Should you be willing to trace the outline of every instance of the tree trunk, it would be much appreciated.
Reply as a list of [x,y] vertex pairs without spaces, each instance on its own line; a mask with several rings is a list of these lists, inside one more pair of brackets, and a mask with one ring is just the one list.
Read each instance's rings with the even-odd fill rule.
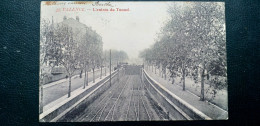
[[93,83],[95,83],[95,73],[94,68],[92,68],[93,70]]
[[143,83],[143,75],[142,71],[143,69],[140,70],[141,74],[140,72],[141,76],[141,80]]
[[[207,80],[211,79],[210,78],[210,76],[208,72],[207,74]],[[209,80],[210,84],[209,82],[209,87],[212,87],[213,86],[211,82]]]
[[100,79],[102,79],[102,66],[101,69]]
[[71,75],[69,73],[69,83],[68,96],[69,98],[71,95]]
[[203,68],[201,75],[201,95],[200,100],[203,101],[204,101],[204,75],[205,69]]
[[82,78],[82,69],[80,72],[80,78]]
[[185,91],[185,68],[182,69],[182,73],[183,85],[183,91]]
[[175,80],[176,79],[172,78],[172,84],[174,84]]
[[110,88],[111,86],[111,48],[110,50],[110,57],[109,68],[109,72],[110,76],[109,74],[110,80],[109,78],[110,84]]
[[161,76],[161,69],[159,67],[158,72],[160,78]]
[[195,83],[198,83],[198,78],[199,72],[197,67],[195,70],[195,76],[194,74],[195,78]]
[[40,99],[39,108],[39,112],[40,114],[43,113],[43,83],[41,79],[40,88]]
[[86,75],[87,73],[86,78],[86,86],[88,86],[88,67],[89,69],[88,65],[86,69]]
[[164,76],[163,72],[163,68],[161,68],[161,75],[162,79],[164,77],[163,74]]
[[85,89],[86,83],[86,66],[85,69],[85,73],[84,82],[83,89]]
[[164,79],[166,80],[167,79],[166,74],[166,68],[164,71]]
[[108,68],[104,67],[105,71],[105,75],[106,77],[106,72],[107,70],[106,69]]
[[117,68],[118,70],[117,69],[118,73],[118,83],[119,81],[119,71],[120,73],[119,68]]

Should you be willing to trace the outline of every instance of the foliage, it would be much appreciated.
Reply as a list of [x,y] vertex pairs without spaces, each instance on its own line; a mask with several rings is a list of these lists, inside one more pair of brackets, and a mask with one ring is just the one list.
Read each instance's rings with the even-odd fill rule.
[[[47,22],[44,18],[42,21],[41,36],[41,47],[40,60],[46,64],[46,66],[40,65],[46,67],[50,66],[51,68],[55,67],[59,67],[61,66],[66,69],[69,79],[69,86],[68,97],[70,97],[71,83],[71,78],[74,72],[79,69],[87,71],[89,64],[93,70],[97,67],[101,66],[102,62],[101,58],[103,49],[102,39],[97,33],[86,26],[82,27],[76,27],[72,25],[61,22],[61,23],[54,24],[46,23]],[[86,77],[85,75],[84,88],[86,81]]]
[[147,64],[156,66],[162,68],[162,71],[167,68],[170,71],[171,75],[170,77],[174,80],[177,76],[181,76],[183,83],[183,90],[185,90],[185,77],[188,76],[192,77],[197,84],[200,78],[201,86],[201,100],[204,100],[204,82],[207,80],[214,89],[212,95],[214,98],[218,90],[220,90],[227,86],[226,79],[226,68],[225,27],[224,10],[224,6],[218,3],[206,2],[195,2],[186,5],[180,6],[175,5],[169,6],[168,12],[171,18],[164,26],[159,34],[158,39],[153,46],[149,48],[142,51],[139,56],[144,59]]

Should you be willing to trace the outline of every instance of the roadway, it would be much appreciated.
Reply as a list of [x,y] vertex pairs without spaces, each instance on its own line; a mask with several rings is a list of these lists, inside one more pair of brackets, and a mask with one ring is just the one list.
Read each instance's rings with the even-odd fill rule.
[[[68,94],[69,80],[68,78],[67,80],[57,84],[51,86],[47,86],[44,88],[43,89],[43,104],[44,106],[54,101],[67,94]],[[71,80],[71,92],[81,87],[83,88],[84,78],[85,74],[83,73],[81,78],[78,76],[74,76]],[[93,74],[94,73],[90,72],[88,74],[88,82],[94,81],[93,80]],[[95,71],[95,78],[99,78],[100,76],[100,69],[99,69]],[[102,73],[103,77],[105,75],[105,71],[103,68]],[[109,73],[109,69],[107,69],[106,74],[107,76]]]

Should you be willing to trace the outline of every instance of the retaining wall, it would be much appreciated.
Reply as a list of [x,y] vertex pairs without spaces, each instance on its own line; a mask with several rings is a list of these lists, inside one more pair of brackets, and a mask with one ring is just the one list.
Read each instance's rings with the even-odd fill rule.
[[[96,96],[104,90],[108,88],[109,88],[109,76],[107,76],[107,77],[103,79],[96,84],[91,87],[87,89],[81,93],[79,95],[75,96],[67,102],[55,108],[50,108],[53,110],[48,110],[40,115],[40,122],[51,122],[56,121],[66,114],[69,111],[73,109],[80,103],[86,99],[86,98],[92,96],[90,97]],[[113,77],[111,78],[115,77],[116,74],[117,76],[117,72],[113,72],[111,76]],[[112,80],[113,82],[113,79]]]
[[206,115],[183,100],[171,92],[153,79],[149,76],[145,70],[143,70],[143,80],[146,86],[152,95],[154,96],[161,106],[162,107],[167,111],[168,111],[171,116],[175,119],[180,120],[211,120],[211,118]]

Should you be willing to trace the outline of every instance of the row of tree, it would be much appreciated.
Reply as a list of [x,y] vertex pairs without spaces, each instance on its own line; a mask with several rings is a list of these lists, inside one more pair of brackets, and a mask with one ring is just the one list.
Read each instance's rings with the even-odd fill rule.
[[[100,79],[102,76],[102,67],[109,67],[110,58],[109,51],[103,51],[103,45],[102,38],[93,30],[80,22],[73,19],[66,19],[62,22],[58,23],[52,23],[45,19],[41,19],[40,46],[40,112],[42,112],[42,108],[43,88],[42,86],[44,77],[49,73],[52,68],[59,67],[64,68],[69,79],[68,98],[71,94],[71,79],[77,69],[85,73],[83,87],[84,89],[88,84],[88,71],[92,69],[93,77],[93,82],[95,82],[95,69],[100,67]],[[119,61],[124,61],[128,58],[127,54],[123,51],[112,50],[111,54],[112,56],[112,65],[116,65]],[[106,75],[106,68],[105,73]]]
[[[95,32],[87,27],[77,28],[66,24],[62,22],[55,24],[50,24],[45,20],[43,20],[42,23],[41,34],[41,46],[40,50],[41,50],[40,54],[41,54],[40,58],[42,65],[43,70],[47,66],[55,67],[59,66],[65,69],[69,79],[69,86],[68,97],[70,97],[71,87],[71,78],[76,70],[81,70],[88,71],[88,69],[93,68],[93,72],[96,67],[102,67],[102,59],[103,49],[102,38]],[[88,81],[85,78],[84,84],[84,88]]]
[[166,70],[170,71],[170,76],[172,79],[172,83],[174,83],[174,79],[178,76],[182,77],[183,89],[185,91],[185,77],[189,76],[193,78],[197,83],[200,78],[201,86],[201,96],[200,100],[204,100],[204,87],[205,79],[209,79],[209,83],[214,89],[212,93],[214,98],[218,90],[222,89],[227,86],[226,77],[227,66],[226,61],[226,44],[225,27],[224,6],[219,3],[205,2],[196,2],[185,5],[187,6],[183,6],[173,5],[169,7],[168,13],[170,14],[171,18],[164,26],[159,34],[156,43],[152,47],[145,50],[140,53],[140,57],[143,58],[148,65],[153,65],[160,69],[166,78]]
[[[111,56],[112,54],[111,60],[111,64],[117,64],[122,62],[126,62],[128,60],[128,56],[127,53],[121,50],[120,51],[116,50],[111,50]],[[109,50],[104,50],[104,59],[106,63],[108,63],[110,58],[108,54],[109,54]]]
[[87,74],[88,69],[92,68],[94,72],[95,67],[101,67],[102,62],[102,56],[103,46],[101,37],[94,31],[87,27],[76,27],[72,25],[66,24],[65,21],[58,23],[54,24],[53,22],[51,23],[47,20],[43,19],[41,22],[40,48],[40,96],[40,112],[42,112],[41,108],[43,107],[42,103],[43,93],[43,79],[46,73],[48,73],[51,71],[45,71],[45,69],[50,67],[53,68],[58,66],[65,69],[67,75],[69,80],[68,97],[70,97],[71,93],[71,79],[75,71],[78,70],[85,71],[85,75],[83,87],[84,89],[88,82]]

